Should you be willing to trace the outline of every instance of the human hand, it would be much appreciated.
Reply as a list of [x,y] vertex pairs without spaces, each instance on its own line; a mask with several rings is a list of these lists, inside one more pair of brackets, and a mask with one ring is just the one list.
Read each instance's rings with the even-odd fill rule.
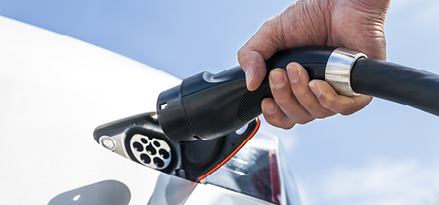
[[[247,88],[252,91],[258,88],[266,74],[265,61],[278,51],[297,47],[319,45],[344,47],[364,53],[370,58],[385,60],[386,56],[386,45],[384,33],[384,21],[390,0],[299,0],[282,13],[264,23],[260,29],[238,52],[239,63],[246,74]],[[296,123],[305,124],[317,118],[324,118],[339,113],[345,115],[351,114],[363,108],[371,101],[372,97],[364,95],[353,97],[348,97],[337,94],[331,86],[324,81],[318,80],[310,81],[306,70],[300,65],[294,62],[287,65],[286,70],[280,69],[274,69],[269,74],[269,82],[273,97],[264,99],[261,104],[265,119],[272,125],[286,129],[292,128]]]

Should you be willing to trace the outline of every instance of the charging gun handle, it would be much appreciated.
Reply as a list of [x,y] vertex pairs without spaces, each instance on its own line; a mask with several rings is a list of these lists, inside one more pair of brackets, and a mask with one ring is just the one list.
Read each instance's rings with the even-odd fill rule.
[[205,72],[184,79],[182,84],[161,93],[157,102],[157,112],[160,125],[167,136],[174,142],[183,142],[201,139],[208,140],[223,136],[240,128],[256,117],[261,114],[261,102],[264,98],[272,96],[268,81],[268,73],[275,68],[285,68],[291,62],[296,62],[302,65],[307,71],[311,79],[319,79],[328,81],[340,94],[351,96],[357,95],[352,89],[350,83],[350,70],[357,59],[367,57],[363,54],[342,48],[328,47],[304,47],[278,52],[266,61],[267,75],[258,89],[254,91],[247,91],[245,81],[245,74],[239,66],[216,74]]

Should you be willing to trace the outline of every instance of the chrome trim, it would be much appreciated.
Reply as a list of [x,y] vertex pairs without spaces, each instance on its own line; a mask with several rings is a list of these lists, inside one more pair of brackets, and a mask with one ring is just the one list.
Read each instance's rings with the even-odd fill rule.
[[329,58],[326,66],[325,75],[325,80],[340,94],[347,96],[357,96],[362,95],[354,92],[351,86],[350,77],[351,71],[353,66],[358,59],[363,58],[368,58],[365,54],[344,48],[336,48],[331,54]]
[[109,150],[114,151],[117,147],[115,140],[114,140],[108,136],[101,136],[103,137],[99,138],[99,144],[100,144],[104,147]]

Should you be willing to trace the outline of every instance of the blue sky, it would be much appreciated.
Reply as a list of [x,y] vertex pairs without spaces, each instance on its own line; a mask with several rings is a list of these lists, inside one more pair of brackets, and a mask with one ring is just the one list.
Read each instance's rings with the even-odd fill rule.
[[[289,152],[289,165],[298,184],[303,203],[311,204],[438,204],[439,197],[439,118],[402,105],[375,99],[367,108],[351,116],[338,116],[298,126],[287,132],[264,124],[263,128],[279,135]],[[214,73],[237,65],[236,51],[258,30],[264,21],[287,8],[293,1],[187,1],[149,1],[131,0],[127,1],[105,0],[0,0],[0,15],[24,22],[62,34],[68,35],[110,50],[182,78],[206,70]],[[385,27],[388,49],[388,60],[397,63],[438,73],[439,69],[435,61],[439,55],[439,23],[439,0],[394,0],[391,4]]]

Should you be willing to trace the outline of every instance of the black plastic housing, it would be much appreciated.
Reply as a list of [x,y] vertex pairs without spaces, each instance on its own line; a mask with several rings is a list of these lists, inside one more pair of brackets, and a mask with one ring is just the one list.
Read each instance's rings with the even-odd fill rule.
[[93,135],[95,140],[99,143],[101,137],[106,136],[113,138],[118,135],[125,135],[123,142],[116,143],[116,146],[123,146],[126,151],[126,157],[135,162],[142,164],[141,162],[137,160],[133,153],[133,151],[130,147],[130,141],[134,135],[139,134],[146,136],[151,139],[156,139],[163,140],[169,145],[170,149],[170,153],[172,161],[166,168],[159,170],[168,174],[172,172],[177,168],[178,160],[180,154],[177,151],[177,145],[176,145],[168,139],[162,131],[156,120],[152,117],[156,114],[152,112],[148,113],[144,113],[104,124],[95,128]]
[[95,140],[99,143],[102,137],[108,137],[114,140],[116,145],[126,149],[123,153],[112,150],[112,151],[137,163],[141,164],[132,153],[138,150],[133,150],[130,146],[130,140],[135,134],[140,134],[152,139],[157,139],[164,140],[171,148],[170,154],[172,160],[168,167],[158,170],[165,173],[175,175],[193,181],[198,182],[210,173],[216,170],[229,160],[245,143],[253,137],[259,128],[260,123],[258,120],[254,120],[248,124],[244,132],[240,133],[233,132],[213,140],[204,140],[194,141],[182,144],[177,144],[172,142],[166,138],[163,132],[160,128],[153,112],[149,112],[126,118],[105,124],[97,127],[93,134]]
[[202,139],[207,140],[214,139],[228,134],[236,130],[245,125],[256,117],[261,114],[261,102],[264,98],[272,96],[268,81],[268,73],[275,68],[280,68],[285,69],[290,62],[299,62],[308,72],[310,79],[320,79],[324,80],[326,64],[330,55],[335,49],[335,47],[303,47],[276,53],[276,54],[266,61],[267,70],[267,74],[261,86],[256,90],[251,92],[247,90],[245,80],[245,74],[239,66],[214,75],[208,72],[204,72],[187,78],[180,85],[163,92],[159,96],[157,102],[157,111],[159,124],[166,135],[169,139],[175,142],[184,142]]

